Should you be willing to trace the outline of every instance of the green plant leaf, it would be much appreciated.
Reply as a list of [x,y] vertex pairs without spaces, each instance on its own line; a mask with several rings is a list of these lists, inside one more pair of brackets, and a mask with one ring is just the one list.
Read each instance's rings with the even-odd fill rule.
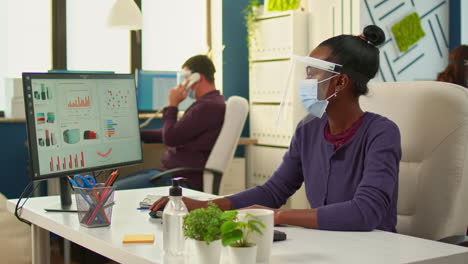
[[236,210],[229,210],[231,211],[226,211],[222,213],[221,218],[221,219],[225,220],[223,219],[231,219],[236,217],[238,213],[238,211]]
[[248,223],[249,225],[254,224],[258,225],[263,228],[265,228],[265,225],[260,220],[256,220],[252,219],[253,220],[249,220]]
[[221,232],[223,233],[227,233],[232,231],[238,227],[238,223],[231,220],[232,221],[227,221],[222,224],[221,227]]
[[250,226],[249,224],[249,228],[254,231],[258,233],[263,235],[263,234],[262,232],[256,224],[251,224]]
[[[243,10],[242,12],[244,15],[244,23],[246,27],[247,31],[246,42],[247,40],[247,47],[250,49],[256,41],[255,37],[255,33],[257,26],[256,19],[256,11],[255,11],[260,5],[260,4],[259,0],[250,0],[249,2]],[[250,52],[249,55],[250,57]]]
[[232,217],[224,221],[221,226],[221,239],[224,246],[230,245],[236,247],[247,247],[252,246],[253,242],[249,241],[250,233],[252,232],[256,232],[260,234],[263,234],[260,228],[265,228],[265,225],[256,217],[248,213],[245,217],[245,222],[238,219],[234,220]]
[[223,234],[222,238],[222,242],[223,246],[227,246],[232,244],[239,240],[241,240],[243,236],[243,232],[241,230],[237,229],[231,232]]
[[220,227],[224,221],[220,219],[223,212],[214,204],[215,203],[210,202],[208,208],[203,208],[197,209],[192,211],[184,217],[183,227],[184,237],[190,238],[201,241],[204,241],[208,244],[213,241],[219,239],[221,235]]

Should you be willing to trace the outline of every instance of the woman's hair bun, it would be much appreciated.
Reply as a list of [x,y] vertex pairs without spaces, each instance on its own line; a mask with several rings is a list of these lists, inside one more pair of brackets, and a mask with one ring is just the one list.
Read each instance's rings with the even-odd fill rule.
[[375,46],[378,46],[385,42],[385,34],[383,30],[379,27],[375,25],[369,25],[365,27],[363,31],[363,34],[366,40],[371,44]]

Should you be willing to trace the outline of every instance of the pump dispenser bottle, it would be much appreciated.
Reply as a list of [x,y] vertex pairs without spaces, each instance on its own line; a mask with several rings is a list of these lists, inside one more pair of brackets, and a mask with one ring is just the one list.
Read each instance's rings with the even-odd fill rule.
[[183,178],[173,178],[172,182],[172,186],[169,192],[169,202],[167,203],[163,212],[163,246],[165,254],[175,255],[179,256],[185,254],[185,241],[183,233],[183,218],[188,212],[187,208],[182,200],[182,189],[179,185],[179,181]]

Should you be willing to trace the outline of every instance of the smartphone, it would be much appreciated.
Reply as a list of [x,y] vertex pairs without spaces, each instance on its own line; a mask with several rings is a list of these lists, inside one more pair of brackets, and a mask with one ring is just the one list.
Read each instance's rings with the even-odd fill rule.
[[185,87],[186,90],[190,89],[191,86],[200,80],[200,74],[198,73],[192,73],[189,78],[189,82],[188,83]]
[[274,242],[278,241],[282,241],[287,239],[287,237],[286,233],[278,230],[274,230],[274,236],[273,240]]

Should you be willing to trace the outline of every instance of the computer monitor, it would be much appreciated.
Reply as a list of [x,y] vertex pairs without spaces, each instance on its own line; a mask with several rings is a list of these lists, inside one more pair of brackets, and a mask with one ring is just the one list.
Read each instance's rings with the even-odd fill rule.
[[37,180],[70,175],[79,173],[113,168],[130,165],[142,162],[142,155],[134,75],[128,74],[111,74],[41,73],[23,73],[23,85],[28,136],[30,172],[33,180]]
[[[141,111],[157,111],[163,109],[167,105],[169,90],[177,86],[177,71],[154,71],[138,70],[137,77],[137,95],[138,109]],[[178,110],[186,110],[195,100],[188,97],[178,105]]]

